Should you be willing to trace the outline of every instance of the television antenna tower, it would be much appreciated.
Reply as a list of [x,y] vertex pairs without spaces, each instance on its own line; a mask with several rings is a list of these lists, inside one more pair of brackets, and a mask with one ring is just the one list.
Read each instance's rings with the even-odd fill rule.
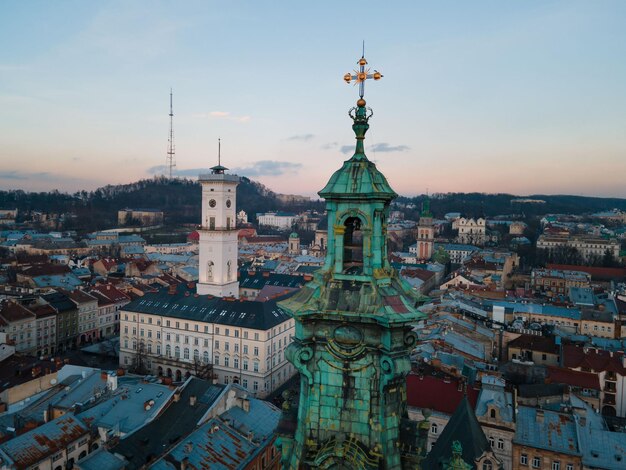
[[173,178],[173,172],[176,165],[175,160],[174,131],[173,133],[173,96],[172,89],[170,89],[170,111],[169,115],[170,119],[170,125],[168,141],[168,147],[166,159],[166,171],[170,179]]

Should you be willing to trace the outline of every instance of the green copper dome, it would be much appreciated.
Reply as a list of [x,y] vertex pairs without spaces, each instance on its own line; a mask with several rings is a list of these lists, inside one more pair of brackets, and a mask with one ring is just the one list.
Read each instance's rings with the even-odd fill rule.
[[351,116],[354,122],[352,127],[355,133],[357,141],[354,155],[349,160],[345,161],[342,167],[333,174],[326,185],[318,194],[322,197],[328,199],[338,198],[343,199],[378,199],[391,200],[398,196],[390,186],[385,177],[377,168],[375,164],[369,161],[365,155],[363,142],[369,126],[368,121],[371,116],[371,110],[368,116],[364,100],[360,100],[354,112]]

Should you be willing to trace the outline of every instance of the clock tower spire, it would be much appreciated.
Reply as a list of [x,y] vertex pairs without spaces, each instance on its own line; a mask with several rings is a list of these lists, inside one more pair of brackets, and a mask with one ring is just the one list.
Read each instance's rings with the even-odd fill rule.
[[211,168],[211,173],[198,175],[202,188],[202,210],[199,246],[199,281],[197,285],[197,292],[201,295],[211,295],[221,297],[239,297],[239,287],[237,276],[238,231],[236,227],[236,188],[239,182],[239,177],[225,173],[228,169],[221,165],[221,142],[218,138],[218,165]]

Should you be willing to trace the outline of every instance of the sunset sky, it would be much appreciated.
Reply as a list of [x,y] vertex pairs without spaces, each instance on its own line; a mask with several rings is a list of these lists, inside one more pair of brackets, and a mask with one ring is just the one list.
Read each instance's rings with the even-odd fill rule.
[[277,192],[314,195],[352,152],[354,141],[347,112],[358,97],[356,88],[343,82],[342,76],[356,67],[363,39],[369,65],[385,74],[380,82],[366,84],[366,100],[374,111],[365,151],[385,174],[396,192],[405,195],[439,192],[490,192],[572,194],[626,197],[626,1],[408,1],[404,2],[120,1],[35,1],[3,0],[0,9],[0,189],[72,191],[134,181],[162,173],[166,158],[170,86],[174,91],[174,125],[178,174],[193,177],[217,162],[217,138],[222,138],[222,163],[236,173],[258,180]]

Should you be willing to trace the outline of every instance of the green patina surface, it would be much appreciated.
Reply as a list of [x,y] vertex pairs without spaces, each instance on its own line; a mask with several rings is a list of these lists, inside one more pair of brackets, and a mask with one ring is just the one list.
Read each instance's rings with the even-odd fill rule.
[[363,140],[369,125],[364,101],[352,115],[357,142],[355,154],[337,171],[319,194],[326,199],[328,218],[328,241],[325,265],[297,295],[280,304],[294,316],[296,326],[295,337],[287,352],[288,358],[301,374],[300,396],[285,401],[279,429],[283,468],[384,469],[418,468],[424,438],[429,428],[408,420],[406,409],[406,375],[411,369],[409,354],[417,339],[410,326],[425,317],[418,309],[420,299],[389,264],[387,257],[387,219],[390,202],[397,196],[384,177],[366,157],[363,150]]

